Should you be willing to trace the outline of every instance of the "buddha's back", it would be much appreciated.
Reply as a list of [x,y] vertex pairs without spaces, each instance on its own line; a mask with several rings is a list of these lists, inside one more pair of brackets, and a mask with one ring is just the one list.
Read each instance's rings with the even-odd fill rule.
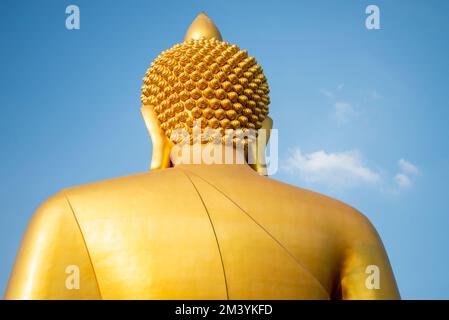
[[[63,191],[46,202],[35,215],[28,229],[6,294],[6,298],[84,298],[129,299],[318,299],[343,298],[397,298],[398,293],[385,252],[376,233],[367,220],[353,209],[333,199],[260,176],[247,165],[181,165],[174,168],[100,182]],[[366,285],[366,268],[372,264],[379,268],[381,283],[380,290]],[[80,287],[75,289],[68,279],[74,270],[79,272]],[[34,280],[32,288],[27,283],[31,276]]]
[[[27,230],[13,270],[6,294],[7,298],[44,299],[48,298],[163,299],[266,299],[395,298],[399,296],[387,257],[377,234],[365,217],[353,209],[335,200],[257,175],[267,169],[264,150],[270,136],[272,146],[278,142],[270,135],[273,123],[269,115],[269,86],[261,65],[247,51],[225,41],[213,21],[201,12],[190,26],[184,41],[164,51],[152,62],[143,79],[141,111],[152,141],[151,173],[109,180],[63,191],[50,199],[35,214]],[[245,164],[206,165],[205,163],[230,163],[249,163],[255,171]],[[179,159],[183,163],[204,163],[177,165]]]

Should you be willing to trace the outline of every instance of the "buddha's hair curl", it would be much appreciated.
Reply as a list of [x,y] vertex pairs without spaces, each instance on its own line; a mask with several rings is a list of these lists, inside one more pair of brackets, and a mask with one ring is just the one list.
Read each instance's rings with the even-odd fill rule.
[[176,130],[185,130],[191,137],[195,121],[200,120],[202,133],[209,129],[216,129],[223,142],[227,139],[226,134],[228,128],[244,132],[248,130],[252,131],[259,130],[269,111],[269,89],[267,81],[262,69],[254,57],[248,56],[247,50],[241,50],[238,46],[214,39],[203,39],[191,40],[176,45],[160,54],[152,63],[143,79],[142,94],[141,99],[143,104],[151,106],[155,113],[162,129],[169,139]]

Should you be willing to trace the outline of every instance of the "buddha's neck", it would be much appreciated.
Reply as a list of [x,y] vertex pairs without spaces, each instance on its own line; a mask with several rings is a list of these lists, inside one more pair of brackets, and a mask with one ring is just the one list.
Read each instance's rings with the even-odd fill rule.
[[214,164],[246,164],[246,159],[244,150],[227,145],[215,144],[196,144],[192,145],[176,146],[172,148],[170,159],[174,166],[184,164],[205,164],[209,165]]

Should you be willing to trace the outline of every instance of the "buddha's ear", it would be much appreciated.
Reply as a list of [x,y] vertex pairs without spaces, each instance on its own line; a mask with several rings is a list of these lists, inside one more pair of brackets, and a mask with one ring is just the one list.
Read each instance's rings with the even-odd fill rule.
[[265,146],[268,144],[271,132],[271,130],[273,127],[273,121],[268,115],[262,123],[261,129],[265,129],[266,131],[266,139]]
[[265,155],[266,147],[269,141],[271,131],[273,124],[273,120],[267,116],[263,122],[261,127],[259,130],[259,136],[256,143],[251,143],[248,152],[252,154],[252,159],[255,159],[255,163],[248,164],[257,172],[261,175],[267,175],[267,167]]
[[161,128],[158,120],[153,109],[151,105],[142,105],[141,112],[143,117],[152,142],[152,149],[151,170],[163,169],[171,166],[170,157],[170,152],[173,144],[166,136],[164,132]]

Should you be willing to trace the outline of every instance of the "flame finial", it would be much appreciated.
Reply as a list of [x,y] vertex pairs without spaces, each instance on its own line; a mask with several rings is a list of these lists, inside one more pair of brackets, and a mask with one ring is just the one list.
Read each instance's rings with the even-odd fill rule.
[[222,37],[220,32],[217,27],[211,19],[202,11],[195,19],[190,26],[185,36],[185,41],[192,40],[196,40],[202,38],[211,39],[209,38],[214,38],[218,40],[222,41]]

